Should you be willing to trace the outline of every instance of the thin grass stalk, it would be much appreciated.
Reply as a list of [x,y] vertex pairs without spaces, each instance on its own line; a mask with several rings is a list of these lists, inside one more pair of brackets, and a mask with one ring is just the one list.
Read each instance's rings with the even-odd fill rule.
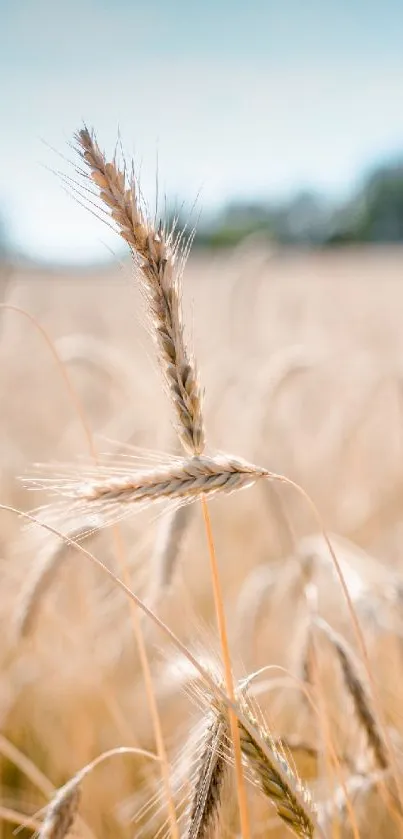
[[[235,704],[235,693],[227,631],[223,599],[211,523],[206,499],[202,497],[201,502],[208,544],[214,601],[221,646],[225,679],[226,691],[231,702]],[[243,839],[248,839],[251,835],[245,783],[242,762],[241,741],[237,717],[233,709],[229,707],[229,718],[231,734],[234,750],[234,756],[241,829]]]

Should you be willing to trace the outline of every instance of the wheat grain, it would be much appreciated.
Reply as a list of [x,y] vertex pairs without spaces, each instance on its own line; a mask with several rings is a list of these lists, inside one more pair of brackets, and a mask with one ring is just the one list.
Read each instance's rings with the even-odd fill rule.
[[175,240],[173,233],[168,234],[160,223],[157,231],[145,217],[140,206],[136,181],[132,174],[129,185],[125,168],[120,170],[115,159],[107,162],[96,141],[94,134],[83,128],[76,136],[80,155],[90,169],[91,178],[98,188],[101,201],[107,206],[120,234],[128,243],[139,268],[139,275],[148,303],[153,325],[153,337],[157,346],[159,359],[169,394],[177,416],[177,432],[186,452],[190,454],[201,454],[204,448],[204,429],[202,407],[202,394],[194,361],[185,343],[181,307],[181,277],[185,261],[180,259],[180,237]]

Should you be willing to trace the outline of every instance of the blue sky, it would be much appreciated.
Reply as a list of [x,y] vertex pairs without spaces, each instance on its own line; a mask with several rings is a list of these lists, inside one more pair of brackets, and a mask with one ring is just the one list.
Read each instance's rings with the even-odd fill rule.
[[139,2],[135,0],[0,0],[0,203],[16,244],[35,257],[75,262],[107,257],[117,238],[66,194],[60,181],[49,169],[70,169],[47,145],[71,157],[68,142],[83,120],[96,126],[101,145],[112,150],[118,127],[141,172],[143,189],[152,204],[157,158],[161,191],[192,203],[199,193],[198,208],[215,208],[230,197],[277,196],[308,186],[339,196],[345,193],[372,161],[403,150],[403,3],[399,0],[252,0],[248,3],[225,0]]

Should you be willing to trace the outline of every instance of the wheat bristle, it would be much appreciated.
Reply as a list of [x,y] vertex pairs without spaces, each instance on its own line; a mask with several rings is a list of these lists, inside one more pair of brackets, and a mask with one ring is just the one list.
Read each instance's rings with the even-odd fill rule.
[[209,716],[205,731],[200,755],[193,779],[193,790],[191,797],[186,834],[186,839],[206,839],[213,834],[220,816],[225,778],[228,772],[228,767],[225,755],[229,742],[229,730],[226,716],[213,712]]
[[40,830],[38,839],[64,839],[70,831],[77,813],[81,797],[80,778],[74,777],[57,791],[56,795],[47,807],[45,818]]
[[372,751],[377,765],[382,769],[388,769],[389,761],[385,744],[372,710],[366,688],[360,678],[358,664],[355,660],[354,654],[347,643],[327,622],[320,618],[316,618],[315,624],[323,631],[335,650],[339,661],[346,688],[353,701],[356,715],[363,729],[366,733],[368,745]]
[[179,259],[180,236],[176,241],[172,233],[168,234],[162,225],[155,229],[149,220],[145,218],[140,206],[136,181],[133,176],[128,180],[126,170],[119,170],[116,160],[107,162],[96,141],[95,135],[84,128],[76,136],[80,154],[90,171],[91,178],[98,188],[101,201],[105,204],[121,235],[129,245],[135,258],[138,262],[140,280],[146,293],[153,325],[153,336],[157,346],[159,359],[170,397],[177,415],[177,432],[186,452],[190,454],[201,454],[204,448],[204,432],[202,394],[194,361],[185,344],[181,307],[181,275],[183,268]]

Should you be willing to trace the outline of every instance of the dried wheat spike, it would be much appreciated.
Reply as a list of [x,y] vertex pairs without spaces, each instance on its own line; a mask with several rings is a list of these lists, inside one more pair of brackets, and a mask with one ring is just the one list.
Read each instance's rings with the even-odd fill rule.
[[207,839],[213,835],[220,817],[225,781],[228,771],[228,765],[225,754],[229,745],[229,732],[227,716],[211,711],[206,726],[199,759],[192,780],[193,790],[190,803],[186,833],[186,839]]
[[317,617],[315,623],[323,631],[335,650],[340,664],[346,688],[353,701],[354,707],[357,717],[366,733],[369,747],[373,752],[377,765],[382,769],[388,769],[389,761],[385,744],[370,705],[370,701],[366,689],[359,676],[359,667],[353,652],[345,640],[336,632],[321,618]]
[[191,514],[191,507],[187,505],[169,510],[162,518],[156,540],[154,552],[151,561],[151,576],[154,595],[158,596],[170,587],[174,576],[177,560],[181,546],[188,524]]
[[81,795],[80,782],[80,776],[73,778],[57,791],[56,795],[47,807],[45,818],[39,833],[39,839],[64,839],[72,826],[78,810]]
[[[26,581],[21,593],[17,606],[15,622],[15,629],[17,638],[25,637],[31,633],[34,627],[42,601],[52,584],[59,569],[68,555],[72,546],[59,539],[50,549],[46,545],[46,550],[38,555],[38,559]],[[93,517],[90,522],[87,521],[66,534],[69,539],[75,541],[81,541],[96,532]]]
[[279,817],[290,829],[294,834],[300,837],[314,837],[314,821],[312,817],[312,805],[309,794],[295,775],[285,757],[279,753],[273,740],[268,733],[253,716],[247,703],[241,699],[242,712],[254,728],[258,730],[260,735],[268,747],[271,760],[248,730],[239,722],[242,752],[248,763],[262,791],[275,806]]
[[267,470],[232,457],[223,455],[214,457],[200,456],[173,459],[157,468],[144,471],[93,466],[86,474],[83,468],[77,475],[74,471],[55,479],[34,478],[30,483],[42,489],[48,489],[68,500],[67,508],[61,511],[58,504],[50,513],[70,519],[82,518],[95,514],[101,518],[104,524],[115,522],[130,514],[133,507],[143,507],[153,503],[170,500],[185,504],[190,503],[201,496],[209,496],[220,493],[228,494],[251,485],[261,478],[268,478],[272,475]]
[[166,384],[177,415],[177,432],[187,454],[201,454],[204,448],[204,429],[202,407],[202,394],[194,361],[189,352],[185,342],[181,306],[181,280],[184,258],[180,259],[180,237],[176,239],[160,225],[157,230],[144,216],[140,206],[137,183],[132,175],[128,182],[126,170],[120,170],[115,159],[108,163],[96,141],[94,134],[85,128],[76,134],[79,153],[89,169],[91,178],[98,188],[101,201],[105,204],[122,237],[128,242],[139,269],[139,277],[148,302],[153,326],[153,334]]

